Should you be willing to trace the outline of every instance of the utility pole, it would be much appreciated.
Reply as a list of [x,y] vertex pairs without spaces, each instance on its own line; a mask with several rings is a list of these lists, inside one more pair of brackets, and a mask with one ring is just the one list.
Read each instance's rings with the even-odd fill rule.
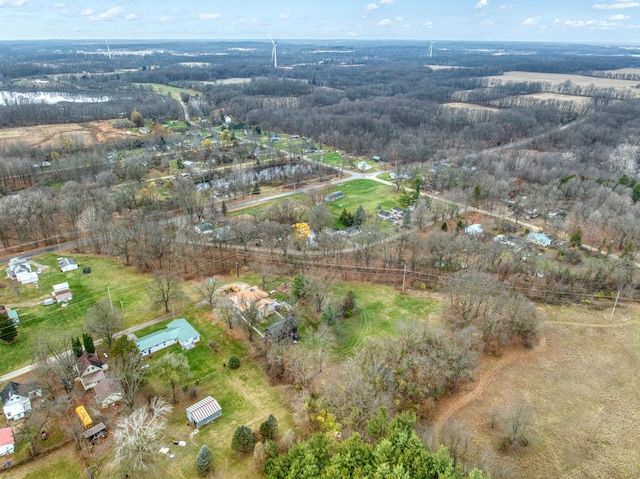
[[406,276],[407,268],[405,263],[404,267],[403,276],[402,291],[403,295],[405,292],[405,288]]
[[112,301],[112,299],[110,291],[110,287],[108,287],[108,295],[111,308],[112,313],[114,311],[114,307]]
[[611,322],[613,319],[614,314],[616,307],[620,294],[620,290],[618,290],[614,303],[610,319]]

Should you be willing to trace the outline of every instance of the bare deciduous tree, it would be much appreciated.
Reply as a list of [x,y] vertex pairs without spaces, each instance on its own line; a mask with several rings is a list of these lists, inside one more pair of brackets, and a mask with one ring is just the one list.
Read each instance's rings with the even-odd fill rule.
[[115,454],[115,462],[122,467],[130,467],[134,470],[147,470],[154,456],[167,423],[167,417],[173,407],[160,397],[154,397],[148,404],[136,409],[128,416],[119,418],[116,424],[114,434],[114,441],[116,445]]
[[169,312],[169,305],[183,298],[182,284],[179,278],[169,273],[159,272],[154,275],[154,279],[148,286],[149,295],[154,307],[159,307],[164,306],[166,314]]
[[217,290],[218,288],[218,280],[214,277],[206,278],[195,284],[194,286],[196,290],[200,295],[209,305],[213,309],[216,305],[218,298]]
[[99,301],[93,306],[87,310],[85,322],[85,328],[92,334],[103,340],[110,349],[112,344],[114,335],[122,329],[124,325],[124,315],[122,310],[114,307],[113,303],[106,298]]
[[[41,378],[51,381],[59,382],[68,394],[73,388],[75,373],[76,358],[72,351],[72,344],[70,338],[46,336],[39,340],[37,349],[34,353],[40,372]],[[53,384],[50,389],[54,389]]]

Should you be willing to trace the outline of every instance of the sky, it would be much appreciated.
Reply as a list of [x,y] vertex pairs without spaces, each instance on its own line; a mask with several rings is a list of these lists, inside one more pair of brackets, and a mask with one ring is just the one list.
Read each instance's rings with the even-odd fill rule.
[[284,39],[362,39],[498,41],[531,41],[616,44],[640,44],[640,0],[324,0],[0,0],[0,40],[41,39],[201,39],[228,40],[279,38]]

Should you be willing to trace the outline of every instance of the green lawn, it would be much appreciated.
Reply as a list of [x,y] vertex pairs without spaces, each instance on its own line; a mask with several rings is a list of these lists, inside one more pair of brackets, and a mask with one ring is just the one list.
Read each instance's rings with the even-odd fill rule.
[[[378,210],[377,206],[380,205],[380,209],[389,209],[398,205],[398,201],[399,195],[393,187],[370,180],[353,180],[355,181],[346,182],[326,190],[326,194],[336,191],[342,191],[345,197],[329,204],[330,210],[336,221],[335,226],[339,227],[338,218],[345,207],[349,212],[354,213],[358,206],[362,205],[369,217],[375,218]],[[235,210],[228,215],[235,216],[242,214],[258,215],[267,211],[274,202],[273,201],[251,207]],[[285,197],[289,201],[301,201],[305,193],[300,193]],[[383,223],[387,226],[391,223]],[[283,201],[280,199],[274,201]]]
[[[125,328],[157,317],[159,313],[150,309],[150,304],[147,294],[147,288],[150,278],[136,272],[134,268],[121,265],[117,260],[99,257],[73,256],[78,262],[80,266],[78,270],[63,273],[58,270],[56,259],[57,255],[50,254],[34,258],[37,263],[48,266],[49,270],[39,276],[38,290],[34,285],[23,286],[19,296],[10,280],[1,280],[6,287],[0,289],[0,304],[9,305],[18,311],[20,322],[17,339],[10,345],[0,344],[0,353],[2,357],[0,364],[0,375],[31,362],[32,354],[38,339],[50,335],[81,336],[84,331],[84,322],[87,309],[102,299],[111,297],[114,306],[123,308],[125,313]],[[43,306],[42,301],[50,296],[52,285],[68,281],[73,297],[66,308],[58,304]],[[83,274],[82,269],[88,266],[93,271],[89,274]]]
[[351,283],[338,283],[334,289],[335,298],[343,298],[349,290],[354,290],[357,308],[352,317],[343,319],[337,324],[335,329],[338,340],[335,351],[339,357],[346,357],[363,344],[367,338],[375,338],[392,337],[401,333],[404,323],[409,325],[417,323],[428,324],[432,327],[441,328],[440,315],[444,304],[438,299],[429,299],[424,293],[410,290],[405,294],[400,294],[394,287],[349,282]]
[[154,83],[134,83],[134,85],[141,86],[150,87],[157,93],[164,95],[171,95],[174,99],[179,99],[181,93],[187,93],[191,96],[200,96],[202,92],[192,89],[175,87],[167,85]]
[[[190,309],[184,315],[201,335],[201,340],[193,350],[184,352],[177,345],[155,354],[149,360],[152,373],[146,392],[153,395],[164,394],[167,399],[171,397],[169,386],[158,378],[153,371],[153,364],[161,357],[169,352],[186,356],[192,373],[176,389],[178,400],[170,417],[164,443],[176,455],[173,459],[163,456],[156,456],[156,471],[141,473],[135,476],[143,479],[157,477],[158,470],[162,471],[163,477],[182,478],[196,477],[195,458],[202,444],[207,444],[214,454],[214,477],[252,478],[256,476],[252,454],[240,459],[231,450],[230,445],[235,427],[247,424],[254,430],[273,413],[279,421],[279,430],[282,435],[293,426],[293,421],[279,390],[270,386],[267,378],[258,367],[247,358],[248,348],[244,343],[228,334],[228,330],[213,322],[207,308]],[[217,399],[223,410],[222,417],[203,427],[193,440],[188,440],[193,427],[187,425],[185,411],[186,407],[209,395]],[[225,366],[231,354],[241,358],[240,369],[232,370]],[[184,448],[173,445],[173,440],[185,440],[188,445]],[[209,342],[216,342],[217,350],[209,347]],[[107,466],[102,477],[110,477]],[[105,464],[112,460],[110,456],[105,459]]]

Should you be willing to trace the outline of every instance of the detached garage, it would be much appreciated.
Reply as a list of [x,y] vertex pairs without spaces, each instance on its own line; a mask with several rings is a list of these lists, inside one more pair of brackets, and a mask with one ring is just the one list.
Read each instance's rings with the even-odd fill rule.
[[186,414],[188,419],[191,424],[198,428],[211,422],[222,415],[222,411],[220,406],[216,399],[209,396],[194,404],[186,408]]
[[10,427],[0,429],[0,456],[8,455],[14,453],[14,439],[12,431]]

